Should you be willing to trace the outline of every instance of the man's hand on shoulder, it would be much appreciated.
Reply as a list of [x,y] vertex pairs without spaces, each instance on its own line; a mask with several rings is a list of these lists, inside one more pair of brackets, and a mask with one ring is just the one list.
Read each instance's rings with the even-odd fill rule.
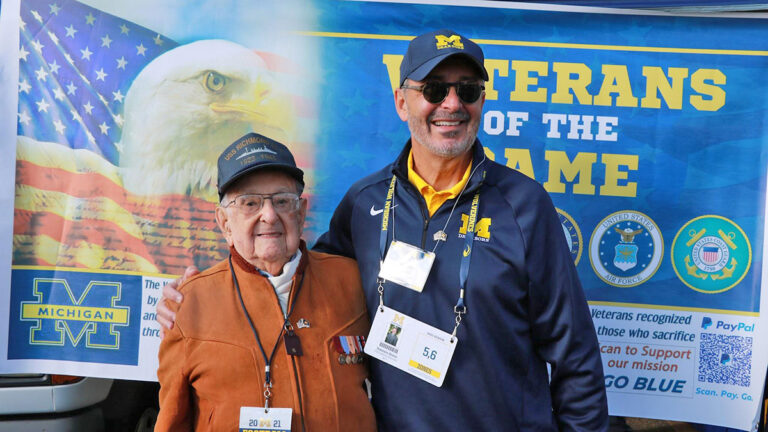
[[183,282],[199,273],[199,271],[195,266],[189,266],[185,271],[184,275],[177,279],[172,281],[164,286],[162,292],[162,299],[158,303],[156,310],[156,318],[161,327],[160,330],[160,338],[164,337],[165,330],[169,330],[173,327],[175,320],[175,313],[164,302],[171,301],[178,303],[183,302],[183,295],[177,290]]

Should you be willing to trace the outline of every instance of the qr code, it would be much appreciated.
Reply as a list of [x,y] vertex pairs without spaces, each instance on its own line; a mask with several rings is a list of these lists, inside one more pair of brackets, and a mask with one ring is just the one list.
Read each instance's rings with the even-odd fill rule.
[[750,387],[753,337],[747,337],[704,333],[700,334],[700,356],[698,368],[698,381],[712,383],[736,385],[744,387]]

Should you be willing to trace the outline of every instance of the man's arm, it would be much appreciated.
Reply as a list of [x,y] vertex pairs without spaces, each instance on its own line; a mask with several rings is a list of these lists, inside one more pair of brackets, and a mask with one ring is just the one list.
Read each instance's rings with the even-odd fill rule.
[[200,272],[195,266],[189,266],[185,271],[184,275],[177,279],[172,281],[164,286],[162,292],[162,299],[158,303],[156,310],[156,319],[160,325],[160,337],[163,338],[166,330],[172,329],[175,321],[175,312],[165,304],[167,300],[179,304],[183,301],[183,296],[178,290],[181,284],[193,276]]
[[[189,379],[185,370],[185,341],[178,327],[168,331],[166,336],[161,343],[159,351],[159,367],[157,373],[160,384],[159,399],[160,409],[154,431],[169,431],[192,430],[192,410]],[[178,310],[178,305],[173,308]]]
[[538,198],[521,219],[526,238],[526,260],[530,283],[529,290],[531,326],[534,342],[540,354],[552,367],[550,386],[553,408],[560,430],[607,431],[609,422],[602,365],[597,337],[586,300],[556,212],[548,196],[542,193]]

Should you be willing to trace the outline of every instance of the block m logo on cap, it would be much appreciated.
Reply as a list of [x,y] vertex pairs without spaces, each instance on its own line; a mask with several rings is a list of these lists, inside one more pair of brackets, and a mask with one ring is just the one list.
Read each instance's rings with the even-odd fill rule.
[[439,49],[452,48],[464,50],[464,46],[459,35],[453,35],[449,36],[441,35],[435,35],[436,43],[436,47],[439,51]]

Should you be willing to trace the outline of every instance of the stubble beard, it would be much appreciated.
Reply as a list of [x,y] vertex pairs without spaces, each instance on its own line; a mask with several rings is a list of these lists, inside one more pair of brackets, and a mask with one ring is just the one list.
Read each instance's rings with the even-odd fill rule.
[[[438,145],[434,143],[428,131],[435,113],[433,113],[425,121],[411,117],[408,118],[408,125],[412,136],[416,141],[422,145],[431,153],[437,156],[450,159],[463,155],[471,148],[475,141],[479,127],[479,120],[475,122],[469,121],[464,139],[449,145]],[[470,120],[468,114],[457,113],[446,116],[441,116],[441,119],[450,120]],[[455,132],[444,136],[452,138],[461,132]]]

